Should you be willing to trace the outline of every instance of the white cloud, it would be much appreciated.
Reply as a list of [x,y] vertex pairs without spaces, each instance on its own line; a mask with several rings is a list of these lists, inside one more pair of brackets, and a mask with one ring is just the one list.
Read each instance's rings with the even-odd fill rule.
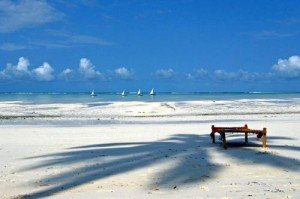
[[238,76],[237,73],[233,72],[229,72],[224,70],[215,70],[214,72],[214,76],[218,79],[233,79],[237,77]]
[[12,51],[21,50],[26,48],[25,46],[12,43],[4,43],[0,45],[0,49],[6,51]]
[[54,69],[46,62],[44,62],[43,65],[33,70],[34,73],[37,79],[41,81],[52,81],[50,80],[54,79],[54,77],[52,73],[54,72]]
[[66,79],[71,77],[73,73],[73,70],[69,69],[71,68],[67,68],[63,70],[58,76],[58,77],[62,79]]
[[124,67],[121,67],[114,70],[115,75],[123,79],[128,79],[132,78],[133,74],[134,73],[128,70],[128,69]]
[[208,74],[208,73],[205,69],[201,68],[199,69],[198,69],[194,71],[192,72],[194,73],[189,73],[185,76],[187,76],[187,79],[200,79],[207,78]]
[[13,76],[20,77],[30,76],[31,74],[30,70],[29,69],[29,64],[30,66],[29,60],[23,57],[20,57],[18,62],[17,65],[13,65],[10,63],[8,63],[6,67],[2,72],[2,76],[6,75],[4,76],[7,78],[9,78]]
[[72,70],[68,68],[64,70],[63,70],[62,74],[67,75],[71,74],[72,72]]
[[106,41],[105,40],[98,37],[87,35],[72,35],[67,38],[68,39],[67,42],[81,44],[86,44],[103,45],[112,45],[113,43]]
[[53,48],[69,48],[70,46],[65,43],[67,42],[63,41],[56,41],[58,40],[52,41],[42,41],[38,40],[40,41],[35,41],[29,42],[29,45],[31,45],[35,47]]
[[75,34],[74,33],[63,30],[57,30],[49,29],[44,32],[49,35],[52,39],[47,41],[38,41],[38,40],[30,42],[35,46],[50,48],[69,48],[74,46],[83,45],[98,45],[102,46],[107,45],[115,45],[115,43],[107,41],[99,37],[91,35]]
[[171,78],[175,76],[175,73],[173,69],[160,69],[156,71],[155,74],[156,77],[164,79],[168,79]]
[[238,78],[242,79],[240,80],[251,81],[256,80],[256,79],[264,77],[263,78],[269,77],[267,76],[271,75],[268,73],[264,73],[252,72],[241,70],[239,70],[238,73]]
[[267,31],[266,30],[256,33],[255,34],[255,38],[258,39],[277,39],[291,37],[297,35],[296,33],[289,33],[283,32],[271,31]]
[[222,70],[215,70],[213,75],[212,78],[215,78],[221,80],[239,80],[248,81],[252,81],[260,77],[265,76],[267,75],[265,74],[255,72],[251,72],[242,70],[239,70],[235,72],[228,71]]
[[102,74],[98,71],[95,69],[95,67],[89,59],[85,58],[81,58],[80,61],[79,68],[79,72],[83,77],[83,78],[87,79],[91,79],[99,77],[102,77]]
[[277,63],[273,67],[274,70],[283,75],[290,77],[299,77],[300,75],[300,56],[294,55],[296,56],[292,56],[287,59],[279,59]]
[[42,0],[21,0],[17,1],[7,0],[2,0],[0,3],[0,32],[12,32],[24,28],[41,25],[52,22],[62,19],[63,15],[62,13],[58,11],[53,7],[46,1]]
[[0,71],[0,80],[7,79],[11,78],[3,71]]
[[30,78],[34,77],[38,80],[43,81],[49,81],[53,79],[55,79],[54,78],[53,74],[54,70],[47,62],[44,62],[43,65],[39,67],[32,70],[32,71],[29,69],[30,63],[28,59],[23,57],[20,57],[18,61],[17,65],[13,65],[9,62],[6,67],[3,71],[0,71],[0,78],[3,79],[11,79]]
[[19,61],[16,68],[18,71],[23,71],[28,72],[28,66],[30,65],[29,60],[23,57],[21,57],[20,56]]

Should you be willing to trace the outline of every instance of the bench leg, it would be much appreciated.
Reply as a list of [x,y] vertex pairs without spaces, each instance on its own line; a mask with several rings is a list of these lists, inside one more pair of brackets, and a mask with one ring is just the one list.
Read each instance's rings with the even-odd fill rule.
[[215,133],[213,132],[211,133],[212,143],[215,143]]
[[245,133],[245,142],[248,143],[248,133]]
[[212,125],[211,128],[212,131],[210,135],[212,139],[212,142],[215,143],[215,134],[214,125]]
[[221,133],[223,144],[224,149],[228,149],[227,148],[226,136],[225,133]]
[[266,129],[267,128],[263,128],[262,142],[263,148],[267,147],[267,136],[266,133],[267,135]]

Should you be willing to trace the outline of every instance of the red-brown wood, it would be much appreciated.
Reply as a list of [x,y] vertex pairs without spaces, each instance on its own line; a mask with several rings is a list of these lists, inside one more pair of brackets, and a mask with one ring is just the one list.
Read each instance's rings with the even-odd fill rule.
[[245,133],[245,141],[247,144],[248,140],[248,134],[256,134],[257,136],[257,138],[262,138],[262,145],[263,147],[267,147],[267,139],[266,135],[267,133],[267,129],[265,128],[262,130],[249,129],[247,124],[246,124],[242,127],[214,127],[216,126],[212,125],[212,131],[210,135],[213,143],[215,143],[215,133],[219,133],[223,142],[223,145],[225,149],[227,148],[226,137],[225,133]]

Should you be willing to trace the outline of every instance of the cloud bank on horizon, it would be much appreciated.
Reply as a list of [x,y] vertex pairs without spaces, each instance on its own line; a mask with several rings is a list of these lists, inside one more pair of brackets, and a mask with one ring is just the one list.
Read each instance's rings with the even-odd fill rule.
[[[98,71],[95,65],[88,58],[81,58],[77,69],[66,68],[58,74],[54,74],[54,69],[48,62],[44,62],[42,65],[32,69],[29,68],[30,64],[29,59],[24,57],[20,57],[16,66],[8,62],[6,66],[0,73],[0,80],[5,81],[20,79],[28,79],[40,81],[64,80],[79,79],[88,81],[91,80],[103,80],[112,79],[110,71],[105,74]],[[272,78],[276,77],[291,78],[300,78],[300,56],[295,55],[285,59],[278,59],[277,63],[273,65],[270,71],[266,73],[252,72],[242,70],[234,71],[227,71],[220,69],[212,71],[209,71],[203,68],[200,68],[191,72],[179,74],[170,68],[166,69],[159,69],[154,72],[154,77],[160,79],[169,79],[180,76],[187,80],[198,80],[210,78],[214,78],[218,80],[234,80],[251,81],[263,78]],[[114,78],[119,78],[125,80],[134,80],[134,72],[124,67],[119,67],[114,70]]]

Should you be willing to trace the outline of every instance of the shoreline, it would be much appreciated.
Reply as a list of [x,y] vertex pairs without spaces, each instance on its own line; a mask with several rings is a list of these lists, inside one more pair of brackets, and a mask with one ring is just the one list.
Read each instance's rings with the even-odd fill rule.
[[267,115],[265,116],[274,115],[294,115],[300,114],[300,111],[294,111],[296,112],[290,111],[292,112],[259,112],[245,113],[241,112],[225,113],[214,113],[196,114],[192,114],[162,115],[147,115],[143,116],[143,115],[122,116],[114,115],[110,115],[107,117],[98,117],[94,115],[94,116],[79,115],[75,117],[74,116],[64,115],[0,115],[0,120],[4,120],[25,119],[67,119],[65,118],[74,119],[79,119],[77,120],[84,119],[106,119],[110,117],[121,119],[119,118],[164,118],[169,117],[173,118],[185,116],[184,117],[211,116],[231,116],[260,115]]

